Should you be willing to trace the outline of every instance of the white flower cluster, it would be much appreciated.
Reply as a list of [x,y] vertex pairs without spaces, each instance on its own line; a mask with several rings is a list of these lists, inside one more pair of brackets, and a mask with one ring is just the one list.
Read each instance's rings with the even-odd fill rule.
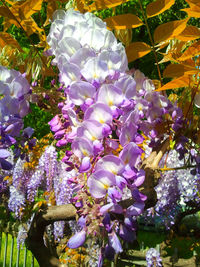
[[55,56],[53,63],[57,65],[60,71],[60,81],[64,83],[66,87],[70,85],[74,82],[80,81],[82,78],[91,83],[96,82],[101,83],[110,75],[116,75],[116,70],[123,72],[128,69],[126,53],[122,44],[117,42],[117,40],[112,32],[106,29],[106,24],[94,15],[90,13],[82,14],[71,9],[66,12],[62,10],[58,10],[54,13],[53,20],[47,40],[50,47],[49,54]]

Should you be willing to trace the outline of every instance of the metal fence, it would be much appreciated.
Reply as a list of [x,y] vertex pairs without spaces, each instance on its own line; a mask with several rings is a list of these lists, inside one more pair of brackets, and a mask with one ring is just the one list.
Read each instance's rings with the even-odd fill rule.
[[20,248],[17,247],[17,242],[15,237],[7,233],[4,233],[0,232],[0,266],[5,267],[39,267],[39,266],[36,260],[30,251],[29,252],[25,246],[24,246]]

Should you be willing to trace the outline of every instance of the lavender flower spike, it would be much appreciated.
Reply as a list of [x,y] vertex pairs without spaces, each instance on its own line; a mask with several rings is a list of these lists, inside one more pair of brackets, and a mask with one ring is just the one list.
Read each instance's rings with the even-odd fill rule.
[[147,267],[152,267],[156,266],[157,267],[161,267],[162,265],[162,258],[161,260],[159,252],[156,249],[152,248],[151,248],[147,251],[146,255]]

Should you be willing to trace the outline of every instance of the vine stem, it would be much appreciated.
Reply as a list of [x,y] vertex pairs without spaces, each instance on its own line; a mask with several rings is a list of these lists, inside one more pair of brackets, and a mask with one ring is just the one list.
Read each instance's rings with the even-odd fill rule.
[[158,171],[164,171],[179,170],[183,169],[194,168],[198,166],[196,165],[188,165],[190,166],[186,166],[171,168],[159,168]]
[[155,48],[154,42],[150,31],[146,16],[142,5],[141,0],[139,0],[140,8],[142,12],[142,13],[145,23],[148,33],[150,41],[152,46],[152,50],[155,58],[157,70],[160,82],[161,82],[161,87],[162,85],[162,78],[158,62],[157,54]]
[[194,99],[198,90],[200,83],[200,78],[198,82],[198,83],[195,89],[194,89],[191,101],[189,107],[185,116],[187,118],[188,115],[192,105],[194,101]]

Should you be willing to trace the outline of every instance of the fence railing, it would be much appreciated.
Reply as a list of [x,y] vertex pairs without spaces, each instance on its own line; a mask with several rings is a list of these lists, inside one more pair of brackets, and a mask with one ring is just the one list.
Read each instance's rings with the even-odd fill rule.
[[39,267],[39,266],[36,260],[32,254],[25,246],[18,248],[17,246],[17,242],[16,237],[13,236],[7,233],[1,232],[0,233],[0,266],[5,267]]

